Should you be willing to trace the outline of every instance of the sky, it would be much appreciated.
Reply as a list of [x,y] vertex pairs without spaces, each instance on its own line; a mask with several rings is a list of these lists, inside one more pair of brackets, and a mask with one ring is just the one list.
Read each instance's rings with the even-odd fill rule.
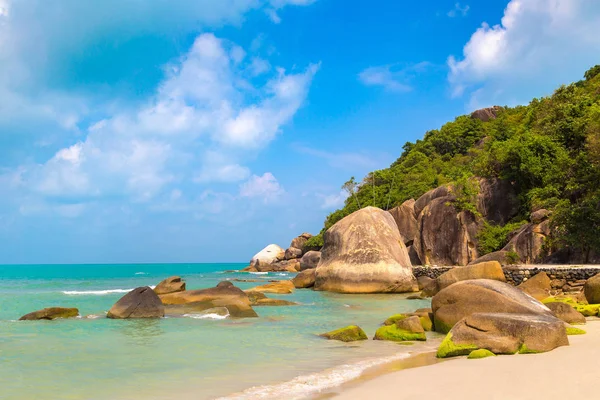
[[360,180],[370,171],[388,167],[401,153],[404,142],[420,139],[424,133],[473,110],[492,105],[518,105],[549,94],[560,85],[581,79],[587,69],[600,62],[600,2],[596,0],[442,0],[422,2],[395,0],[152,0],[0,0],[0,263],[245,262],[270,242],[287,248],[292,238],[303,232],[319,233],[326,215],[343,205],[341,185],[353,175]]

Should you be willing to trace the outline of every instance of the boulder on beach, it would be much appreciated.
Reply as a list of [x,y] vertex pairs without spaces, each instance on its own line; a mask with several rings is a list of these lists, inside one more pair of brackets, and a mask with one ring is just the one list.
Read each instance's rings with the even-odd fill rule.
[[316,277],[316,269],[309,269],[300,272],[297,276],[292,279],[292,282],[296,288],[300,289],[305,288],[310,288],[314,286]]
[[414,292],[419,289],[413,274],[407,250],[403,242],[393,217],[387,212],[374,207],[366,207],[342,219],[326,231],[324,235],[324,244],[321,255],[321,260],[316,270],[315,290],[329,291],[343,293],[391,293]]
[[321,252],[319,251],[308,251],[307,253],[303,255],[300,261],[300,270],[303,271],[308,269],[312,269],[316,268],[321,258]]
[[600,273],[587,280],[584,286],[584,293],[587,300],[589,304],[600,304]]
[[188,290],[181,292],[172,293],[160,296],[160,300],[167,306],[167,314],[172,311],[179,313],[181,309],[188,312],[201,311],[216,307],[226,307],[232,317],[258,317],[251,305],[248,295],[228,281],[218,283],[217,287],[197,290]]
[[388,211],[393,217],[399,230],[400,235],[403,241],[406,245],[410,245],[415,237],[417,230],[417,216],[415,212],[415,199],[411,199],[406,201],[399,206]]
[[556,317],[565,322],[569,324],[586,324],[586,319],[583,314],[579,312],[574,308],[568,304],[561,302],[553,302],[545,304]]
[[518,288],[522,290],[526,293],[538,300],[541,301],[549,297],[551,288],[551,280],[546,273],[542,271],[520,284]]
[[159,318],[165,316],[165,308],[159,297],[151,288],[147,287],[139,287],[131,291],[124,296],[112,306],[107,315],[108,318],[117,319],[144,318]]
[[406,341],[425,341],[426,339],[425,331],[418,316],[408,316],[410,317],[400,319],[391,325],[385,325],[379,328],[375,333],[374,340]]
[[158,295],[166,294],[171,293],[183,291],[186,289],[186,285],[182,278],[178,276],[172,276],[162,281],[154,288],[154,292]]
[[482,223],[482,219],[469,211],[460,211],[454,205],[456,198],[453,194],[448,196],[436,198],[425,207],[418,218],[418,228],[413,245],[423,265],[459,265],[463,266],[478,258],[477,244],[479,231]]
[[558,347],[569,345],[564,322],[551,315],[530,314],[494,313],[474,313],[460,320],[450,331],[438,349],[437,356],[443,358],[470,354],[473,350],[485,349],[497,354],[534,353],[538,353],[550,351]]
[[50,320],[75,317],[79,315],[79,309],[75,308],[51,307],[49,308],[45,308],[41,310],[35,311],[22,316],[22,317],[18,319],[22,321],[27,320]]
[[390,317],[384,321],[383,325],[388,326],[396,324],[399,321],[411,317],[416,316],[419,320],[422,326],[425,331],[433,331],[433,316],[431,308],[422,308],[424,309],[419,309],[411,313],[396,314]]
[[292,281],[286,280],[284,281],[272,282],[267,284],[251,288],[246,290],[247,293],[250,292],[273,293],[274,294],[290,294],[294,291],[295,287]]
[[543,304],[512,285],[500,281],[483,279],[458,282],[442,290],[432,298],[432,309],[434,317],[434,325],[436,332],[447,333],[459,321],[469,315],[476,313],[508,313],[553,316],[550,310]]
[[507,282],[501,264],[495,261],[489,262],[454,268],[444,273],[437,278],[437,282],[439,290],[443,289],[457,282],[461,281],[477,279],[486,279],[495,280],[503,282]]
[[355,325],[345,327],[329,332],[319,335],[320,336],[330,340],[336,340],[344,342],[348,342],[364,340],[369,340],[366,334],[360,327]]
[[301,258],[303,253],[301,249],[292,247],[291,247],[284,251],[285,252],[284,256],[285,260],[289,260]]
[[422,297],[433,297],[439,290],[437,279],[434,279],[426,276],[422,276],[417,278],[417,280]]
[[279,246],[275,244],[270,244],[263,249],[252,257],[250,265],[254,265],[257,261],[263,264],[272,264],[284,260],[285,256],[285,250]]

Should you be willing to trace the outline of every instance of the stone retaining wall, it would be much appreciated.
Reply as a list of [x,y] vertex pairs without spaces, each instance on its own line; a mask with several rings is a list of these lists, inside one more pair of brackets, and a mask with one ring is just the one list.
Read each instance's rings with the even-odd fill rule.
[[[596,265],[586,265],[582,266],[570,265],[515,265],[503,267],[504,272],[507,282],[516,286],[540,272],[544,272],[550,277],[551,281],[552,289],[559,293],[577,292],[582,289],[587,279],[591,278],[600,272],[600,266]],[[413,273],[416,277],[427,276],[433,279],[454,268],[462,268],[460,267],[430,267],[414,266]]]

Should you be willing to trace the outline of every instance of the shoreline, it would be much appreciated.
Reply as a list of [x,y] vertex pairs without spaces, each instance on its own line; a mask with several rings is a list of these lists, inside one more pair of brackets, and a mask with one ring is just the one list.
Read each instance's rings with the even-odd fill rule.
[[[587,324],[579,326],[588,333],[584,335],[569,336],[570,345],[558,348],[547,353],[531,354],[504,355],[477,360],[470,360],[463,356],[444,360],[435,359],[435,352],[418,354],[410,358],[369,369],[359,377],[322,394],[314,399],[358,400],[368,398],[382,398],[397,391],[407,398],[423,396],[424,392],[429,396],[460,400],[467,399],[478,400],[493,391],[493,396],[488,398],[519,400],[563,400],[570,397],[582,399],[593,398],[596,389],[595,381],[597,377],[596,361],[600,355],[600,318],[588,319]],[[562,384],[556,384],[559,377]]]

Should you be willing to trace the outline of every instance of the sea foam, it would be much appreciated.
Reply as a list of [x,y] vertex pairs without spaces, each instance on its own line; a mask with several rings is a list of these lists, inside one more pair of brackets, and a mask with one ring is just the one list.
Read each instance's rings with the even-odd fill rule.
[[[62,291],[63,294],[68,295],[94,295],[99,296],[103,295],[123,293],[127,293],[133,290],[133,288],[129,289],[116,289],[100,290],[78,291]],[[150,286],[150,288],[154,289],[156,287],[154,286]]]
[[252,399],[275,400],[279,399],[294,400],[306,398],[310,395],[314,395],[328,390],[360,377],[367,369],[407,358],[411,355],[407,353],[399,353],[393,356],[363,360],[356,363],[343,365],[326,370],[321,372],[299,376],[289,381],[272,385],[257,386],[235,394],[217,399],[218,400],[241,400]]
[[222,315],[214,313],[209,313],[211,314],[184,314],[183,317],[186,317],[196,319],[209,319],[220,320],[225,319],[229,317],[229,314],[225,315]]

